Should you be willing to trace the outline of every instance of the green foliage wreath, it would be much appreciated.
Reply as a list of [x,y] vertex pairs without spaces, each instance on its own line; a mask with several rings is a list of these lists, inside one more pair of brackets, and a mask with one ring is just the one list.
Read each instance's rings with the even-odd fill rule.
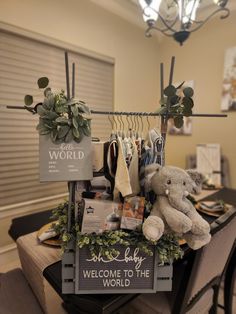
[[34,114],[40,115],[37,129],[40,135],[50,135],[52,142],[58,144],[65,142],[68,143],[73,140],[79,143],[82,140],[83,136],[91,136],[91,124],[90,111],[87,105],[82,101],[73,98],[68,100],[63,90],[57,94],[53,93],[50,87],[48,87],[49,81],[47,77],[42,77],[38,79],[38,86],[40,89],[44,89],[44,101],[33,106],[33,96],[27,94],[24,99],[25,104],[24,108]]
[[[182,127],[184,123],[183,116],[184,116],[188,117],[192,115],[192,109],[194,105],[194,102],[192,98],[194,94],[194,90],[190,87],[186,87],[182,89],[183,85],[186,82],[183,82],[177,87],[170,85],[165,88],[163,97],[160,101],[160,106],[161,104],[160,110],[159,108],[158,113],[163,114],[167,114],[168,118],[173,118],[175,127],[177,128],[181,128]],[[181,89],[182,91],[182,95],[181,94]]]
[[[67,222],[68,202],[65,202],[54,209],[52,218],[58,222],[54,224],[54,229],[60,236],[63,251],[68,246],[69,241],[74,241],[79,248],[88,247],[92,255],[92,256],[100,254],[109,258],[117,254],[117,252],[114,246],[118,244],[126,246],[134,245],[140,249],[140,250],[148,255],[152,255],[152,252],[149,246],[154,245],[158,253],[160,264],[169,263],[182,257],[183,256],[183,252],[179,244],[177,235],[171,234],[165,234],[156,242],[151,242],[146,239],[141,231],[132,231],[130,232],[122,230],[110,231],[106,231],[101,234],[83,234],[81,233],[79,224],[72,220],[72,229],[70,233],[67,232]],[[74,217],[74,206],[72,206],[72,217]],[[82,217],[77,217],[80,222]]]

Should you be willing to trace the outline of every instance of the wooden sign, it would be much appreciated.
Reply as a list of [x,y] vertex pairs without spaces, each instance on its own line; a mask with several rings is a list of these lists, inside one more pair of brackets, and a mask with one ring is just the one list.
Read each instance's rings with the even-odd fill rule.
[[92,256],[88,248],[77,249],[76,255],[75,288],[75,294],[82,294],[113,293],[145,293],[156,292],[157,288],[157,259],[154,248],[150,248],[153,252],[153,256],[150,256],[140,251],[138,247],[132,246],[127,247],[125,246],[114,246],[120,253],[111,260],[99,255],[95,257]]
[[39,137],[39,153],[40,175],[40,181],[72,181],[87,180],[91,180],[93,176],[92,169],[92,158],[91,137],[84,136],[81,142],[77,143],[73,141],[69,143],[53,144],[49,136],[43,135]]

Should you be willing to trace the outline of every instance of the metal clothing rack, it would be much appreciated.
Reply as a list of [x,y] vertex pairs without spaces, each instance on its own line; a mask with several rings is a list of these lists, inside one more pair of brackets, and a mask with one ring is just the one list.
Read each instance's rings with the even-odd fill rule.
[[[162,114],[154,112],[136,112],[112,111],[108,111],[90,110],[91,114],[106,115],[113,115],[138,116],[154,116],[171,117],[171,114],[165,113]],[[215,114],[195,113],[197,114],[192,114],[191,117],[227,117],[227,114]],[[26,110],[25,107],[19,106],[15,106],[7,105],[6,108],[9,109],[21,109]],[[175,113],[175,116],[182,116],[182,114],[179,114]]]
[[[166,135],[167,129],[167,125],[168,119],[172,116],[169,112],[165,113],[149,112],[134,112],[112,111],[107,111],[91,110],[91,114],[106,115],[115,115],[120,116],[118,115],[131,116],[147,116],[145,117],[153,116],[161,116],[161,133],[163,137],[164,141],[164,147],[165,145]],[[65,65],[66,81],[67,99],[69,100],[75,96],[75,63],[72,64],[72,89],[70,94],[69,66],[68,55],[69,53],[65,52]],[[68,213],[67,230],[69,231],[71,230],[72,220],[71,214],[72,212],[72,205],[75,204],[75,197],[76,181],[68,181],[69,196]],[[162,62],[160,65],[160,80],[161,100],[164,96],[164,66]],[[191,117],[227,117],[227,114],[192,114]],[[175,61],[175,57],[172,57],[171,62],[170,72],[169,79],[169,85],[171,85],[173,80],[174,65]],[[22,106],[6,106],[6,108],[11,109],[22,109],[26,110],[26,108]],[[181,116],[183,115],[175,113],[175,116]],[[77,212],[77,208],[74,208],[75,212]]]
[[[115,111],[106,111],[90,110],[91,114],[108,115],[121,115],[130,116],[128,115],[137,116],[158,116],[171,117],[171,114],[166,113],[162,114],[153,112],[133,112]],[[204,114],[198,113],[200,114],[192,114],[191,117],[227,117],[227,114]],[[179,114],[175,113],[175,116],[182,116],[182,114]]]

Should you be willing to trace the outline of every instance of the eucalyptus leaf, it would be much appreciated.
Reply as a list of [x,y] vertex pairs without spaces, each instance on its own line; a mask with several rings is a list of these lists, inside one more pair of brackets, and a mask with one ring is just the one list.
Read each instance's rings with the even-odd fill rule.
[[78,130],[78,123],[76,118],[74,117],[72,117],[72,123],[74,127],[74,128]]
[[170,98],[170,102],[171,106],[174,105],[175,105],[179,102],[180,98],[179,96],[175,95]]
[[37,110],[38,107],[43,105],[43,103],[38,103],[34,106],[34,110],[37,114],[38,113]]
[[75,138],[79,139],[80,137],[80,133],[78,129],[74,128],[73,127],[72,132]]
[[67,125],[63,125],[59,127],[58,132],[58,137],[59,139],[64,138],[70,129],[71,128]]
[[60,124],[68,124],[68,119],[64,117],[58,117],[58,119],[57,117],[55,121]]
[[78,105],[78,108],[80,112],[90,114],[90,112],[89,107],[80,101]]
[[51,95],[52,93],[51,88],[49,87],[45,89],[44,92],[44,96],[47,97]]
[[46,118],[51,120],[55,120],[58,116],[58,114],[56,112],[52,111],[48,111],[47,114]]
[[53,128],[54,130],[54,126],[50,123],[52,121],[48,120],[44,123],[44,127],[45,127],[52,130]]
[[191,103],[185,103],[184,106],[183,110],[191,111],[192,107]]
[[78,109],[77,104],[75,104],[70,107],[72,112],[74,116],[78,116]]
[[88,120],[92,120],[92,118],[91,114],[83,113],[80,115],[84,118],[82,119]]
[[188,117],[192,115],[192,111],[191,108],[184,108],[183,113],[184,116]]
[[89,136],[91,135],[91,131],[89,126],[87,125],[85,126],[84,126],[82,130],[83,130],[84,135]]
[[65,142],[68,143],[72,141],[73,139],[73,134],[71,129],[70,129],[65,138]]
[[192,88],[191,87],[187,87],[183,89],[183,92],[186,97],[192,97],[194,94],[194,92]]
[[169,97],[172,96],[174,96],[176,93],[176,88],[172,85],[167,86],[164,90],[164,94]]
[[193,100],[191,98],[187,97],[183,97],[182,102],[182,104],[185,106],[183,107],[191,108],[189,109],[193,108],[194,104]]
[[67,104],[68,106],[72,106],[76,104],[79,104],[79,100],[74,98],[70,99],[72,100],[67,101]]
[[174,118],[174,124],[176,128],[181,128],[183,126],[184,122],[184,121],[182,116],[178,116]]
[[42,118],[45,114],[46,116],[47,110],[44,109],[42,104],[38,104],[36,107],[37,112]]
[[55,101],[54,96],[53,94],[49,94],[44,100],[43,104],[44,108],[48,110],[52,110],[54,106]]
[[80,143],[82,140],[84,136],[83,129],[79,128],[80,135],[79,138],[74,137],[74,141],[78,143]]
[[49,79],[46,77],[42,77],[38,79],[37,84],[38,82],[38,86],[41,90],[42,89],[47,87],[49,83]]
[[81,127],[84,125],[84,121],[85,121],[81,115],[80,114],[77,118],[78,125]]
[[33,96],[29,95],[25,95],[24,100],[25,105],[28,106],[32,105],[33,101]]

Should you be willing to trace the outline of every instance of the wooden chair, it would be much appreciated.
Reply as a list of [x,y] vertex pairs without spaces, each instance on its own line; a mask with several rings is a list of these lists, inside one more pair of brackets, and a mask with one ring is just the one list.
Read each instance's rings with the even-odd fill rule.
[[6,273],[0,273],[0,314],[44,314],[36,298],[26,280],[21,269],[17,268]]
[[[166,314],[170,313],[177,314],[199,314],[210,313],[212,314],[217,312],[218,294],[221,280],[231,254],[234,245],[236,233],[236,210],[232,209],[218,219],[211,225],[212,229],[212,239],[209,244],[197,251],[192,251],[186,260],[179,264],[176,270],[173,277],[175,281],[173,284],[174,290],[170,293],[144,294],[139,296],[121,310],[119,314]],[[182,264],[182,271],[179,265]]]

